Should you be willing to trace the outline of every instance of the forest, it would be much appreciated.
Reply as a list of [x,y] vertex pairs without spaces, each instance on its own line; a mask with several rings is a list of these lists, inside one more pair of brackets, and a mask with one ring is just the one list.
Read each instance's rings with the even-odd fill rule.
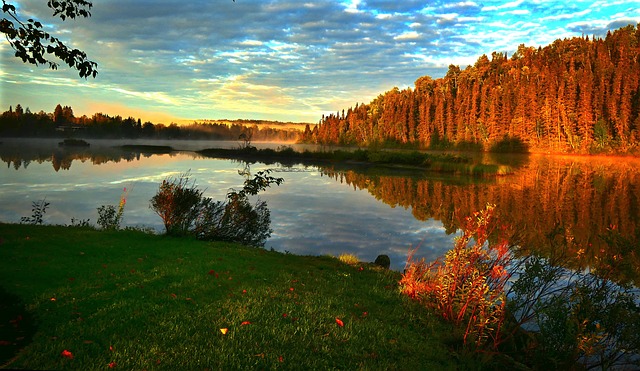
[[284,123],[273,121],[249,120],[227,120],[196,122],[186,125],[179,125],[173,122],[169,125],[152,123],[148,121],[143,123],[138,119],[131,117],[111,116],[101,113],[96,113],[89,117],[85,115],[78,117],[74,115],[72,107],[58,104],[52,113],[41,111],[33,114],[28,107],[26,109],[19,104],[0,114],[0,137],[72,137],[117,139],[124,138],[135,139],[139,138],[150,139],[189,139],[212,140],[238,140],[241,135],[245,138],[257,141],[297,141],[302,132],[294,127],[302,124]]
[[483,54],[475,64],[464,69],[451,64],[445,77],[434,79],[426,75],[417,79],[414,88],[399,89],[395,88],[380,95],[368,104],[361,104],[323,117],[316,129],[306,132],[303,139],[308,143],[370,145],[439,149],[467,149],[505,151],[526,151],[560,153],[613,153],[640,154],[640,24],[635,27],[630,25],[608,33],[605,38],[583,36],[555,41],[548,46],[535,48],[520,45],[510,59],[506,53],[493,52],[490,58]]

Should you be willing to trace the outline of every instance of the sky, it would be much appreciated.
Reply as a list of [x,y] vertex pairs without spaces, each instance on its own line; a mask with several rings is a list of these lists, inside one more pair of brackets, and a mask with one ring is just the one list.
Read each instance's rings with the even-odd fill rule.
[[0,40],[0,112],[18,104],[35,112],[52,112],[57,104],[71,106],[76,116],[103,113],[167,124],[183,120],[224,119],[254,119],[317,123],[323,115],[364,103],[393,88],[413,87],[415,80],[425,75],[437,78],[444,76],[450,63],[462,67],[472,64],[483,54],[490,56],[494,51],[512,54],[519,45],[545,46],[557,39],[586,35],[604,37],[608,31],[640,22],[640,0],[586,1],[577,0],[457,1],[373,0],[321,1],[210,0],[176,1],[154,0],[95,0],[89,18],[62,21],[53,17],[44,0],[6,0],[16,6],[21,19],[35,18],[44,24],[46,30],[72,47],[84,50],[90,59],[98,63],[98,78],[81,79],[76,72],[62,64],[58,70],[21,63],[6,40]]

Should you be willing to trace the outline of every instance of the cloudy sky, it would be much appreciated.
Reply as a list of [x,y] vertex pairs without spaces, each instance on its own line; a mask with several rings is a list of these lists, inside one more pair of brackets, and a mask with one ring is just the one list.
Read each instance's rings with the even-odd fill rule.
[[556,39],[584,35],[604,36],[608,30],[640,22],[640,0],[583,1],[579,0],[483,1],[348,0],[338,1],[195,0],[190,1],[142,0],[95,0],[91,18],[62,21],[52,18],[44,0],[15,0],[20,18],[38,18],[51,33],[75,48],[86,51],[90,59],[99,63],[97,79],[80,79],[76,71],[62,67],[56,71],[24,64],[13,56],[13,51],[6,41],[0,42],[0,112],[17,103],[34,111],[52,112],[56,104],[71,105],[76,116],[99,112],[167,123],[181,119],[223,119],[249,118],[316,123],[324,113],[333,112],[370,100],[393,87],[411,87],[419,76],[443,77],[449,64],[464,66],[474,63],[480,55],[495,51],[511,53],[521,44],[532,46],[547,45]]

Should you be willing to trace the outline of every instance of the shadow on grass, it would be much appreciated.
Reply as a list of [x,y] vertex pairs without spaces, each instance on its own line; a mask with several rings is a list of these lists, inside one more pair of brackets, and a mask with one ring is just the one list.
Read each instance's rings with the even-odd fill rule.
[[18,352],[30,343],[36,331],[36,325],[34,316],[29,313],[18,297],[8,292],[0,286],[0,368],[8,367]]

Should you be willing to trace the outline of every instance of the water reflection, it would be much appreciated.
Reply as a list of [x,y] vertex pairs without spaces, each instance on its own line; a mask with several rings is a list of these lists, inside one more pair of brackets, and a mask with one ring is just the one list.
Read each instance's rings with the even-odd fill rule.
[[[622,271],[617,273],[637,282],[640,264],[638,255],[640,245],[637,241],[640,204],[640,162],[635,159],[607,158],[531,156],[530,160],[512,175],[496,179],[492,182],[472,182],[465,184],[444,179],[428,179],[366,174],[355,171],[334,171],[325,168],[325,173],[358,189],[365,189],[376,198],[392,206],[401,206],[410,209],[417,220],[440,220],[448,232],[455,232],[463,218],[491,203],[497,205],[498,212],[504,221],[516,228],[522,244],[528,249],[542,252],[548,256],[559,244],[566,247],[568,257],[577,257],[576,264],[582,267],[608,268],[612,264]],[[608,244],[612,238],[626,240],[619,241],[613,247]]]
[[[560,246],[577,259],[575,265],[602,268],[615,264],[618,277],[637,281],[639,272],[638,244],[640,203],[640,160],[625,158],[613,158],[529,156],[499,156],[482,154],[478,161],[507,164],[516,169],[514,174],[504,177],[479,179],[347,165],[284,168],[274,164],[253,164],[252,171],[275,167],[287,181],[261,195],[271,208],[274,233],[266,246],[299,254],[328,254],[353,253],[370,262],[379,254],[390,254],[395,269],[401,269],[409,246],[419,246],[423,257],[434,259],[452,246],[453,237],[462,219],[489,203],[495,204],[502,219],[518,230],[522,246],[548,254]],[[57,147],[57,142],[35,146],[0,144],[0,158],[9,166],[1,170],[0,221],[16,222],[30,210],[31,201],[46,198],[52,205],[45,218],[49,223],[68,224],[72,218],[95,220],[97,206],[117,203],[123,187],[131,189],[125,213],[125,225],[146,225],[161,230],[160,220],[147,206],[162,179],[189,170],[208,196],[221,200],[229,188],[242,186],[242,178],[237,175],[239,164],[226,160],[206,159],[184,152],[156,155],[118,149],[106,144],[97,145],[92,141],[92,148],[67,149]],[[181,149],[196,150],[214,146],[210,142],[163,143]],[[602,237],[625,240],[611,248]],[[555,243],[550,242],[548,235],[556,235]],[[273,149],[278,144],[262,144]],[[238,143],[228,142],[227,149]]]

